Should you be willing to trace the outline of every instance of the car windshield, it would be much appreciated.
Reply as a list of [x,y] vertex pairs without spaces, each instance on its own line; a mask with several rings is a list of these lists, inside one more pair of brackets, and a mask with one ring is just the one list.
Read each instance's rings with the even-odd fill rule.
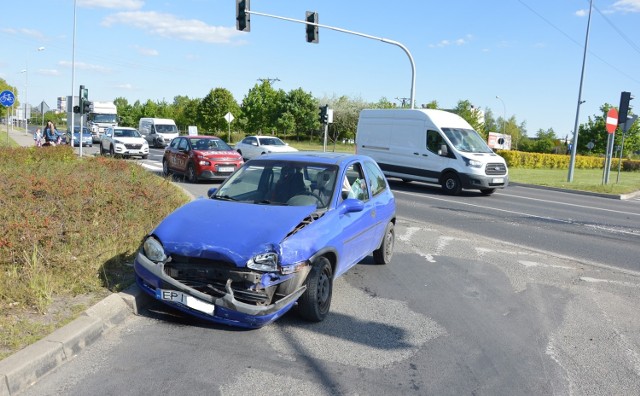
[[89,119],[94,122],[99,123],[116,123],[117,121],[117,115],[115,114],[96,114],[94,113],[90,115]]
[[471,129],[451,128],[441,128],[447,137],[458,151],[476,153],[491,153],[493,152],[476,131]]
[[175,125],[161,124],[159,125],[155,125],[156,132],[159,133],[178,133],[177,127]]
[[263,205],[286,205],[299,206],[314,205],[319,209],[327,208],[334,193],[338,166],[317,163],[276,160],[253,160],[246,165],[224,182],[211,198],[215,199],[244,202]]
[[207,138],[206,139],[200,138],[190,138],[189,140],[192,147],[196,150],[224,151],[232,151],[234,150],[223,141],[219,139],[215,139]]
[[140,135],[137,130],[131,129],[115,129],[114,132],[114,136],[117,137],[140,137]]
[[260,145],[282,146],[286,145],[283,141],[278,138],[272,137],[259,137]]

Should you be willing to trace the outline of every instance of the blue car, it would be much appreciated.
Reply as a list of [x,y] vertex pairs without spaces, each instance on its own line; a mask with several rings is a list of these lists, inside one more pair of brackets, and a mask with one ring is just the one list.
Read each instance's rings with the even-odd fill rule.
[[[82,127],[82,146],[87,147],[92,147],[93,142],[92,137],[90,130],[86,127]],[[72,142],[74,147],[75,147],[80,145],[80,127],[75,125]],[[70,133],[71,132],[67,131],[66,142],[70,141]]]
[[331,302],[334,279],[371,254],[376,264],[387,264],[391,260],[394,246],[396,214],[395,199],[380,168],[368,156],[334,153],[300,152],[265,155],[247,162],[216,189],[209,190],[209,197],[197,199],[175,210],[144,238],[134,263],[137,284],[144,291],[160,301],[194,316],[218,323],[247,328],[259,328],[277,319],[294,307],[302,318],[315,322],[322,321],[328,314]]

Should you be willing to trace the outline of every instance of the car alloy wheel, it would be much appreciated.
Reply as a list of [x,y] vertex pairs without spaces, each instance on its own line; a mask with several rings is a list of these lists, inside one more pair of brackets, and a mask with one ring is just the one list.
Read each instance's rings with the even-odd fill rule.
[[188,166],[187,171],[187,177],[190,183],[195,183],[198,181],[197,178],[195,167],[191,162]]
[[169,165],[168,166],[168,162],[165,158],[165,160],[163,160],[163,175],[165,176],[169,176],[170,172]]

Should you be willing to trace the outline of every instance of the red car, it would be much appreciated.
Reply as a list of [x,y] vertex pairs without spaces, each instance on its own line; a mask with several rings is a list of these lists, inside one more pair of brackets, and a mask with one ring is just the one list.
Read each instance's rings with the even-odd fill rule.
[[163,172],[166,177],[173,172],[185,175],[189,181],[194,183],[200,180],[221,180],[225,179],[244,163],[242,157],[222,140],[214,136],[181,136],[173,139],[165,149],[163,157]]

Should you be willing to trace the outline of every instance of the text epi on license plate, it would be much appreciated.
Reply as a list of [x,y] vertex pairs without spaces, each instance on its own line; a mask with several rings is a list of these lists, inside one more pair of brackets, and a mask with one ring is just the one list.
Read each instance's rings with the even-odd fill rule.
[[201,301],[193,297],[178,291],[172,290],[165,290],[157,289],[156,292],[156,296],[162,300],[166,301],[170,301],[179,303],[188,307],[213,316],[215,306],[211,304]]

